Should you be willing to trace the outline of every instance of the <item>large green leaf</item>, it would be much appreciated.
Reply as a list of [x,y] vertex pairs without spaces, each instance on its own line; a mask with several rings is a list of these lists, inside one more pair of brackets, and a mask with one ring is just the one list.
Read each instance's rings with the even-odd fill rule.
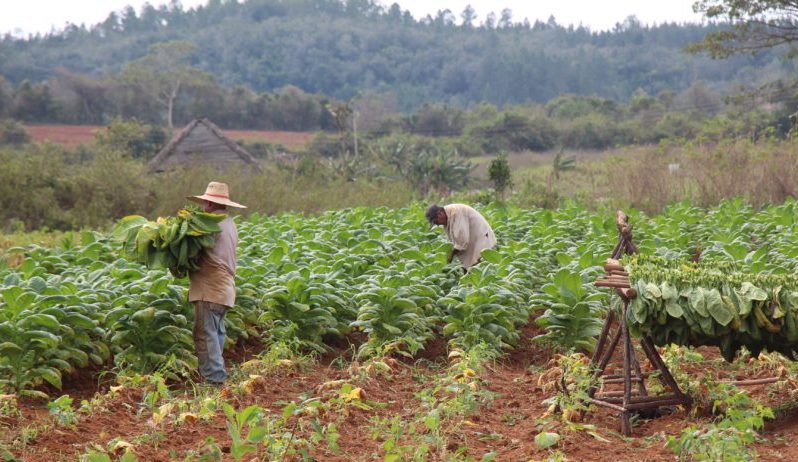
[[705,292],[706,309],[713,318],[722,326],[727,326],[733,318],[733,314],[726,308],[721,298],[720,292],[715,288]]

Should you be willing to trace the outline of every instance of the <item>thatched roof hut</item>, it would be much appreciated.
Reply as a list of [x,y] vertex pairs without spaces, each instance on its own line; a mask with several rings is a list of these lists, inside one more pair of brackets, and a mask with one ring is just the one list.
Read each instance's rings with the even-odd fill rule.
[[234,165],[248,165],[260,171],[258,163],[252,155],[236,143],[223,134],[217,125],[204,118],[194,120],[179,132],[148,164],[150,171],[163,171],[176,166],[199,165],[213,165],[219,167],[224,167]]

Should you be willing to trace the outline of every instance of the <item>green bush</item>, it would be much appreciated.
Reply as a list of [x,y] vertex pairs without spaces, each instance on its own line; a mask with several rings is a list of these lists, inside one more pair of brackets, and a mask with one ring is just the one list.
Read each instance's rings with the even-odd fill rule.
[[565,94],[550,100],[545,106],[547,116],[557,119],[570,120],[582,116],[593,114],[608,116],[615,118],[619,116],[622,111],[617,102],[596,96],[589,96],[569,94]]
[[656,139],[652,139],[651,142],[658,142],[663,139],[692,139],[698,132],[701,126],[695,120],[688,115],[683,113],[667,113],[655,125],[652,132],[656,134]]
[[150,159],[156,155],[164,146],[166,142],[166,133],[159,127],[140,123],[134,119],[126,121],[119,119],[114,119],[104,130],[97,133],[95,138],[98,145],[104,148],[121,152],[133,158]]
[[502,153],[496,158],[492,160],[488,168],[489,178],[493,184],[497,194],[503,199],[506,189],[512,186],[512,179],[511,170],[508,162],[506,153]]
[[89,153],[92,159],[87,162],[81,162],[78,154],[66,151],[53,145],[46,145],[20,149],[0,149],[0,196],[0,227],[8,229],[14,221],[22,221],[28,230],[46,227],[53,229],[72,229],[103,226],[110,221],[138,210],[152,208],[154,196],[149,193],[149,179],[144,173],[144,165],[121,154],[104,150],[96,150]]
[[322,157],[329,158],[339,157],[348,151],[353,152],[354,148],[353,138],[345,134],[334,134],[323,132],[319,132],[309,144],[306,149],[308,153]]
[[578,149],[605,149],[621,143],[622,137],[621,131],[616,122],[611,118],[597,114],[585,115],[561,124],[560,139],[561,143],[564,147]]
[[0,120],[0,144],[10,144],[17,145],[27,143],[31,141],[30,135],[22,124],[12,119],[8,119],[4,120]]
[[251,141],[237,140],[236,142],[240,145],[256,159],[271,159],[275,154],[288,151],[283,145],[279,144],[275,145],[267,142],[256,140],[258,141]]
[[551,209],[557,208],[560,204],[560,198],[557,192],[531,180],[526,180],[523,184],[520,190],[515,193],[511,198],[511,202],[523,208],[532,208],[537,207]]
[[462,132],[464,125],[464,116],[463,111],[446,105],[440,105],[436,104],[432,105],[425,104],[417,113],[406,119],[406,124],[411,132],[422,135],[435,136],[459,136]]
[[317,213],[330,209],[357,206],[402,206],[412,200],[413,191],[402,178],[394,180],[348,181],[335,177],[325,164],[306,157],[300,158],[296,166],[280,168],[266,165],[263,172],[231,167],[223,171],[209,166],[199,166],[156,175],[148,174],[142,161],[103,146],[88,146],[74,152],[50,144],[0,148],[0,229],[5,231],[20,228],[22,223],[27,230],[47,228],[62,230],[80,229],[85,227],[100,228],[125,215],[163,216],[172,214],[184,204],[186,195],[201,193],[210,180],[228,182],[235,199],[251,207],[248,211],[271,213],[291,211]]
[[528,150],[535,151],[543,151],[553,148],[556,143],[556,133],[554,125],[550,119],[541,115],[530,116],[517,112],[504,112],[496,119],[486,124],[474,126],[469,131],[470,138],[476,143],[481,146],[485,153],[496,153],[503,150],[514,151]]

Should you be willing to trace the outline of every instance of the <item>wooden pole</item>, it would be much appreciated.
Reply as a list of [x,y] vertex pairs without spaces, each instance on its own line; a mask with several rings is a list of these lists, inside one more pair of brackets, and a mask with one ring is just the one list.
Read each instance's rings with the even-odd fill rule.
[[[619,413],[621,431],[626,437],[631,435],[630,412],[642,409],[654,409],[659,407],[680,404],[689,407],[691,403],[690,397],[682,393],[649,336],[643,336],[640,341],[642,349],[654,368],[660,372],[660,377],[671,390],[671,394],[649,396],[644,379],[651,373],[643,372],[636,354],[626,320],[626,315],[631,300],[637,297],[637,293],[631,286],[628,273],[618,260],[623,255],[630,255],[638,252],[632,237],[632,228],[625,213],[619,210],[616,214],[616,224],[619,234],[618,241],[604,267],[606,274],[595,281],[594,286],[615,288],[622,301],[622,307],[619,314],[610,309],[598,340],[596,350],[592,356],[591,363],[595,365],[594,379],[604,378],[603,384],[623,384],[623,389],[603,391],[597,395],[598,385],[592,386],[588,393],[588,402],[615,410]],[[620,341],[622,341],[623,370],[620,374],[604,374]],[[751,384],[776,382],[778,377],[751,381],[740,381]],[[618,326],[617,330],[611,334],[612,326],[617,320]]]

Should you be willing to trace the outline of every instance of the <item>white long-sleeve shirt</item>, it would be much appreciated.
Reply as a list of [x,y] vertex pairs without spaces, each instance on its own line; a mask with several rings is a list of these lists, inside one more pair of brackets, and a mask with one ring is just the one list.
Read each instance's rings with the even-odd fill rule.
[[445,227],[447,238],[452,242],[455,249],[459,251],[457,256],[465,268],[469,268],[479,261],[482,250],[492,248],[496,245],[496,238],[492,229],[484,217],[477,211],[471,207],[463,204],[451,204],[443,207],[447,216],[447,223]]

